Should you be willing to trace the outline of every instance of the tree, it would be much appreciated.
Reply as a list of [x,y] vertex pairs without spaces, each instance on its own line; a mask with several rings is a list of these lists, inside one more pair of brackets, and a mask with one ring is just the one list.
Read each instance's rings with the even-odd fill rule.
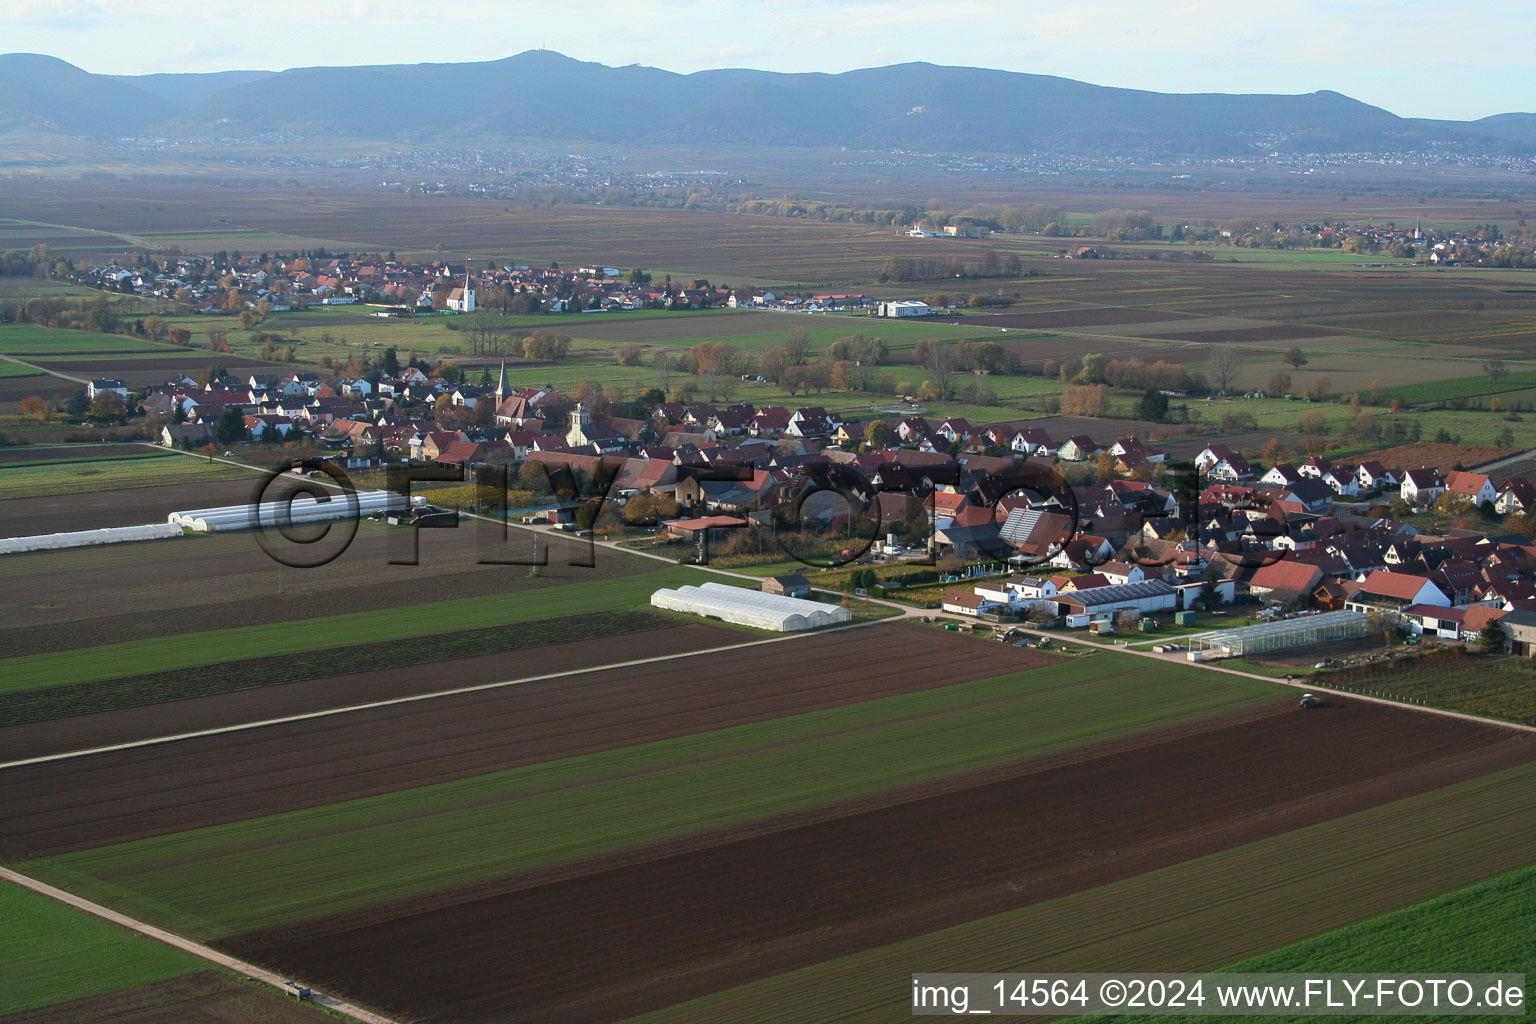
[[1081,358],[1081,365],[1074,382],[1082,384],[1095,384],[1104,382],[1107,368],[1107,360],[1101,354],[1093,353],[1085,353]]
[[1286,352],[1281,359],[1283,363],[1293,368],[1299,368],[1307,364],[1309,361],[1302,351],[1297,347],[1293,347]]
[[121,395],[114,391],[104,390],[96,395],[91,401],[89,408],[89,419],[98,422],[120,422],[127,414],[127,407]]
[[1138,415],[1141,419],[1156,422],[1162,422],[1167,417],[1168,409],[1168,397],[1156,389],[1149,389],[1143,393],[1138,406]]
[[935,344],[930,346],[922,354],[920,365],[929,372],[941,398],[949,395],[949,383],[956,370],[958,361],[958,350],[954,344]]
[[673,357],[671,353],[665,350],[661,350],[654,355],[653,366],[656,374],[658,385],[663,392],[670,394],[671,381],[675,370]]
[[1433,506],[1437,514],[1449,518],[1458,518],[1472,514],[1476,509],[1475,503],[1470,496],[1452,491],[1445,491],[1436,498]]
[[1283,396],[1291,393],[1292,378],[1289,373],[1282,371],[1277,371],[1269,377],[1266,386],[1266,391],[1272,396]]
[[1398,629],[1396,614],[1380,608],[1373,608],[1367,614],[1368,631],[1382,635],[1384,646],[1390,647],[1392,638]]
[[639,344],[629,343],[618,347],[615,351],[615,359],[618,364],[624,366],[639,366],[643,349]]
[[1482,363],[1482,372],[1489,377],[1491,382],[1496,385],[1509,373],[1509,368],[1503,359],[1493,358]]
[[396,377],[400,371],[400,365],[396,349],[393,346],[385,349],[381,363],[381,368],[384,374],[389,377]]
[[1478,633],[1478,648],[1485,653],[1497,653],[1503,651],[1506,640],[1506,633],[1502,623],[1496,620],[1490,620]]
[[1212,352],[1207,364],[1207,368],[1213,387],[1219,391],[1228,391],[1235,382],[1241,367],[1241,357],[1236,345],[1227,344],[1216,347]]
[[804,365],[809,359],[811,341],[808,331],[803,328],[794,328],[786,332],[780,347],[784,352],[790,366],[797,366]]
[[246,437],[246,431],[243,414],[239,406],[229,406],[223,412],[215,425],[215,435],[221,443],[228,444],[243,441]]
[[1313,379],[1306,392],[1306,396],[1315,402],[1320,401],[1326,396],[1331,388],[1331,381],[1328,376],[1320,374]]
[[51,404],[41,396],[34,395],[23,398],[20,404],[21,411],[25,414],[34,416],[40,421],[46,422],[52,418],[53,408]]
[[864,437],[867,445],[872,449],[882,449],[890,446],[896,442],[895,430],[883,420],[872,420],[864,427]]
[[65,402],[65,412],[72,418],[83,418],[89,410],[91,401],[86,390],[82,388],[73,393]]

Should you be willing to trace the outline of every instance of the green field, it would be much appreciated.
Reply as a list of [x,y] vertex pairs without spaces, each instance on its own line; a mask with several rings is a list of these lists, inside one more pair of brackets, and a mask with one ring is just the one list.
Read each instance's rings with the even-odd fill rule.
[[0,360],[0,378],[18,378],[40,376],[46,375],[44,371],[31,366],[7,361]]
[[[635,1019],[635,1024],[813,1024],[829,1020],[858,1024],[889,1024],[910,1019],[910,978],[914,971],[943,972],[1160,972],[1213,970],[1238,962],[1253,971],[1249,958],[1529,865],[1536,847],[1536,765],[1526,765],[1052,901],[1036,904],[717,993]],[[1522,935],[1496,948],[1529,949],[1529,924]],[[1448,961],[1461,947],[1449,936]]]
[[[387,636],[400,639],[646,605],[653,590],[700,582],[699,570],[676,566],[624,577],[602,578],[510,594],[500,594],[413,605],[407,614],[395,608],[160,637],[0,660],[0,693],[109,679],[122,675],[122,666],[131,665],[140,673],[160,673],[233,660],[294,654],[333,647],[339,637]],[[732,579],[711,576],[720,582],[731,583]]]
[[207,461],[167,451],[123,456],[111,456],[98,459],[76,459],[8,465],[0,469],[0,500],[75,494],[101,491],[256,478],[257,472],[226,463]]
[[175,977],[208,967],[198,958],[7,881],[0,883],[0,997],[0,1017]]
[[[1531,866],[1232,965],[1225,970],[1240,973],[1522,973],[1527,975],[1526,1006],[1536,992],[1536,866]],[[1309,1017],[1249,1016],[1229,1015],[1222,1020],[1247,1023],[1313,1020]],[[1359,1024],[1383,1018],[1339,1015],[1337,1021]],[[1176,1017],[1157,1017],[1150,1020],[1168,1022],[1183,1019]],[[1131,1020],[1105,1017],[1100,1020]]]
[[482,629],[465,630],[407,639],[389,639],[306,652],[275,661],[267,657],[225,662],[172,672],[129,675],[88,683],[61,682],[29,691],[11,691],[0,705],[0,728],[78,715],[194,698],[362,672],[385,672],[409,666],[498,653],[508,653],[549,644],[587,642],[670,625],[670,617],[648,611],[630,610],[620,613],[576,614]]
[[1406,404],[1420,404],[1481,396],[1503,395],[1507,406],[1511,399],[1507,393],[1522,391],[1536,386],[1536,370],[1516,371],[1509,373],[1496,383],[1486,375],[1457,377],[1423,382],[1390,389],[1388,393],[1390,397],[1399,399]]
[[27,324],[0,324],[0,353],[44,357],[63,354],[93,352],[132,354],[153,352],[159,354],[174,355],[177,349],[125,336],[44,327]]
[[1224,678],[1120,655],[1100,654],[1080,661],[643,745],[539,764],[462,780],[30,862],[23,871],[203,938],[230,935],[737,824],[1271,701],[1277,692],[1265,684]]

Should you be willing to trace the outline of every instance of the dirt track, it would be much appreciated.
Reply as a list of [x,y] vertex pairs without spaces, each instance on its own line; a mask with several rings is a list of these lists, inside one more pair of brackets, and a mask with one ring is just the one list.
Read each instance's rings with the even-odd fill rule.
[[995,770],[908,791],[902,803],[890,794],[757,826],[755,836],[719,835],[656,850],[648,862],[633,855],[568,867],[556,878],[507,879],[480,890],[442,894],[223,944],[261,964],[304,972],[331,990],[404,1020],[465,1022],[503,1020],[512,1006],[519,1021],[612,1021],[787,970],[1120,879],[1536,758],[1536,741],[1489,728],[1356,703],[1321,712],[1301,712],[1288,703],[1140,738]]
[[[612,670],[285,725],[0,772],[0,860],[15,861],[475,775],[521,765],[824,708],[1047,664],[1055,656],[899,624],[832,633],[759,648],[681,659],[623,671]],[[289,710],[284,692],[254,691],[267,694],[267,717]],[[510,664],[503,678],[525,675]]]

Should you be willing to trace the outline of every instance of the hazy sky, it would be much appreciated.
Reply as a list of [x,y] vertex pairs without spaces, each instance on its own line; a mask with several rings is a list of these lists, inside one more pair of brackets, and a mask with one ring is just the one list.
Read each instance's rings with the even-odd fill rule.
[[1177,0],[905,0],[797,0],[525,3],[514,0],[460,0],[433,4],[402,0],[353,0],[250,8],[160,0],[0,0],[0,49],[52,54],[94,72],[126,73],[494,59],[539,46],[604,64],[645,64],[680,72],[722,67],[831,72],[917,60],[1058,75],[1100,84],[1168,91],[1299,92],[1331,88],[1405,116],[1473,118],[1499,112],[1536,110],[1536,5],[1527,0]]

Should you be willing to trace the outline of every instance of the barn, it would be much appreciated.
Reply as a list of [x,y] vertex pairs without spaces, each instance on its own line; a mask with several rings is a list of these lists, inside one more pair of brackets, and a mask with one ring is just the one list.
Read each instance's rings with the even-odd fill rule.
[[650,603],[656,607],[714,618],[727,622],[778,632],[791,632],[817,628],[851,621],[852,613],[847,607],[759,592],[709,581],[701,585],[659,590],[652,595]]

